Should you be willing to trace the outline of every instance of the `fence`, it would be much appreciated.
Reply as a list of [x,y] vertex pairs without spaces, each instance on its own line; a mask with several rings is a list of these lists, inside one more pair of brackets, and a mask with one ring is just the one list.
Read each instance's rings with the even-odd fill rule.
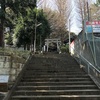
[[98,86],[99,88],[100,86],[100,60],[99,62],[100,58],[100,38],[96,37],[91,33],[87,34],[85,34],[82,32],[81,32],[76,39],[71,45],[71,52],[80,64],[91,77]]

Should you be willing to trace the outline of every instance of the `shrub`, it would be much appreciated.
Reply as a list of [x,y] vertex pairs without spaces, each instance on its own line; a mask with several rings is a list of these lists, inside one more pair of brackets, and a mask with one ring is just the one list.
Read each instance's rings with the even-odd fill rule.
[[60,50],[61,50],[62,53],[68,53],[69,51],[69,45],[68,44],[66,45],[61,46]]

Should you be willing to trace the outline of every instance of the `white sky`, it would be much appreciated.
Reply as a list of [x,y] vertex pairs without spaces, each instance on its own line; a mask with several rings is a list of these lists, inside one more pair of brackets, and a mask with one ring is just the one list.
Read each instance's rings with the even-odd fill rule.
[[[72,32],[74,32],[77,34],[81,31],[81,28],[78,27],[81,27],[81,24],[77,22],[76,20],[77,19],[78,15],[75,13],[76,11],[75,11],[75,7],[73,7],[73,12],[72,12],[74,16],[73,16],[73,19],[72,19],[73,21],[71,22],[71,29],[70,29]],[[42,5],[44,4],[43,2],[46,2],[48,4],[48,7],[52,8],[52,9],[55,9],[55,3],[54,3],[54,0],[38,0],[42,2],[39,5],[42,4]],[[96,0],[92,0],[92,2],[96,2]],[[73,2],[77,0],[72,0]],[[88,1],[91,2],[88,0]],[[75,4],[74,5],[75,6]],[[71,1],[71,0],[70,0]]]
[[[75,15],[73,20],[74,20],[74,23],[73,26],[71,27],[71,30],[72,32],[76,32],[77,35],[81,31],[81,26],[82,26],[81,23],[77,22],[77,17],[79,17],[77,13],[75,13]],[[91,0],[88,0],[89,3],[95,3],[96,2],[96,0],[93,0],[91,1]],[[76,12],[74,8],[73,12]],[[74,1],[74,0],[73,0]],[[76,0],[75,1],[76,1]]]

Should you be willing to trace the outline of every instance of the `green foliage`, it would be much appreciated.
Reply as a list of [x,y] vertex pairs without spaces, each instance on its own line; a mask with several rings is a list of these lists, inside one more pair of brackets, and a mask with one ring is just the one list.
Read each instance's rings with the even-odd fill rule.
[[5,55],[6,54],[11,55],[15,57],[20,57],[26,59],[28,59],[26,58],[30,55],[30,51],[20,51],[22,50],[18,51],[17,49],[9,48],[8,49],[6,48],[7,49],[1,48],[0,49],[0,53]]
[[42,10],[38,9],[34,8],[36,9],[32,9],[28,8],[26,10],[26,13],[27,11],[26,16],[23,16],[21,13],[19,17],[18,16],[18,21],[17,19],[16,24],[14,30],[14,38],[17,38],[18,42],[17,40],[17,45],[19,46],[24,45],[28,45],[26,44],[30,45],[31,43],[32,42],[33,44],[33,41],[31,41],[31,37],[32,38],[34,39],[35,29],[35,24],[37,25],[41,23],[41,25],[37,27],[36,28],[36,32],[37,42],[38,46],[40,42],[40,38],[39,38],[41,34],[42,40],[43,42],[44,40],[50,33],[50,27],[47,20],[46,19],[44,15]]
[[[34,9],[35,6],[36,8],[36,0],[0,0],[0,15],[1,25],[1,29],[2,33],[1,34],[1,38],[3,38],[3,31],[4,27],[10,27],[10,31],[12,31],[15,26],[16,22],[18,19],[21,13],[22,16],[26,16],[27,11],[26,10],[28,7],[32,9]],[[0,44],[2,47],[4,43],[2,41],[4,40],[2,40],[1,39]]]
[[50,35],[51,31],[50,26],[47,19],[46,18],[46,17],[43,12],[42,10],[38,10],[37,13],[37,20],[38,22],[36,23],[42,23],[42,25],[38,27],[37,28],[37,42],[38,40],[37,44],[39,45],[40,41],[40,36],[41,34],[42,41],[42,45],[44,43],[44,39]]
[[22,16],[21,13],[17,20],[14,28],[14,32],[13,39],[17,39],[17,44],[16,42],[17,46],[26,45],[24,44],[29,44],[30,42],[30,34],[26,34],[28,33],[27,30],[27,26],[28,26],[26,22],[27,18]]
[[5,41],[7,45],[12,45],[13,43],[12,39],[12,35],[10,33],[6,33],[5,36]]
[[34,8],[36,5],[36,0],[6,0],[7,2],[6,1],[6,6],[10,7],[14,12],[14,13],[18,15],[19,13],[23,13],[23,16],[25,14],[25,10],[27,7]]
[[97,0],[97,4],[100,5],[100,0]]
[[[41,34],[41,39],[42,39],[42,41],[44,41],[45,38],[50,34],[50,27],[46,18],[43,12],[41,9],[34,8],[36,7],[36,2],[37,0],[6,0],[6,2],[2,2],[3,8],[5,8],[5,10],[2,11],[4,14],[6,19],[5,21],[5,27],[10,27],[10,32],[13,32],[14,34],[13,34],[13,42],[14,42],[14,44],[16,44],[18,46],[24,45],[25,46],[25,45],[30,45],[31,44],[31,41],[33,43],[32,38],[33,38],[34,41],[34,34],[35,34],[35,23],[37,25],[39,24],[42,23],[40,26],[36,27],[36,37],[37,37],[37,45],[39,45],[40,42],[40,38],[39,38]],[[6,38],[8,39],[7,41],[11,39],[11,37]],[[1,15],[3,15],[2,12]],[[8,39],[8,38],[10,38],[10,39]],[[7,43],[9,44],[8,42]],[[3,0],[2,0],[3,1]],[[43,43],[43,42],[42,43]]]
[[68,44],[66,45],[61,46],[60,50],[61,50],[62,53],[68,53],[69,51],[69,45]]
[[95,6],[98,7],[100,4],[100,0],[96,0]]

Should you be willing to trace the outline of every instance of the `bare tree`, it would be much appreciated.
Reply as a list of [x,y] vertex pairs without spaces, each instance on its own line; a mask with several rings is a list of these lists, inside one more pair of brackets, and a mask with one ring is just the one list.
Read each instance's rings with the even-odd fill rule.
[[76,11],[78,15],[77,20],[81,25],[82,23],[82,27],[79,28],[82,28],[84,27],[84,19],[86,19],[87,15],[87,0],[76,0],[78,1],[75,0],[76,10]]
[[72,3],[71,1],[73,0],[55,0],[55,4],[58,12],[59,12],[59,20],[62,26],[64,26],[68,28],[68,21],[70,17],[71,19],[72,6],[71,7]]
[[[71,1],[69,0],[51,0],[53,1],[49,0],[48,1],[47,3],[47,0],[42,0],[43,2],[42,6],[41,7],[45,13],[49,22],[51,27],[52,33],[50,36],[54,38],[61,38],[62,42],[66,36],[68,36],[67,32],[68,34],[68,22],[69,18],[72,18],[70,16],[72,11],[71,6]],[[51,3],[53,4],[50,4]]]
[[64,25],[63,27],[59,19],[59,13],[56,11],[51,10],[50,8],[47,8],[43,10],[45,13],[50,24],[52,32],[51,36],[56,37],[60,37],[60,33],[63,31],[67,31],[66,30]]
[[90,7],[90,15],[92,20],[100,20],[100,6],[97,4],[92,4]]
[[55,4],[58,12],[59,12],[60,16],[64,17],[63,18],[63,20],[67,20],[69,18],[71,11],[71,0],[70,1],[68,0],[55,0]]
[[[95,3],[92,3],[92,0],[78,0],[76,3],[77,7],[76,12],[77,10],[78,16],[79,16],[77,20],[81,23],[82,23],[82,28],[84,28],[84,23],[83,25],[84,20],[92,21],[95,20],[100,20],[100,8],[99,4],[100,6],[99,2]],[[97,0],[97,1],[98,1],[99,0]]]

